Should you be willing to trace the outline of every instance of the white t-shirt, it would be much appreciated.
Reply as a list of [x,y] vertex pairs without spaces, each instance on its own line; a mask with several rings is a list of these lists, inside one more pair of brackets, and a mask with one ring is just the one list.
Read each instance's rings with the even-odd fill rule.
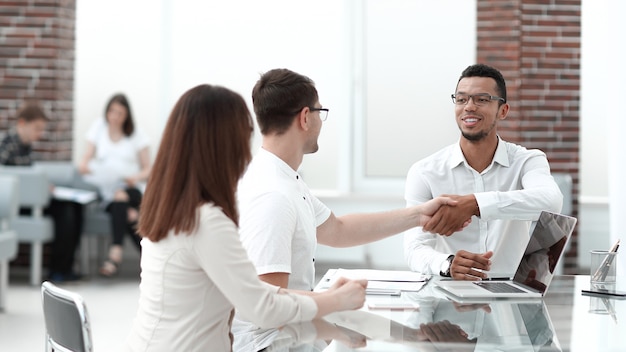
[[288,288],[311,291],[315,284],[314,256],[317,244],[316,229],[329,218],[331,211],[318,198],[314,197],[300,175],[281,159],[266,150],[261,149],[250,164],[238,187],[238,200],[240,215],[240,231],[241,240],[257,270],[258,275],[276,272],[290,273]]
[[198,208],[200,226],[192,233],[170,234],[158,242],[153,242],[145,238],[142,240],[141,275],[139,306],[127,344],[127,351],[231,351],[230,328],[230,319],[233,307],[237,307],[238,313],[265,328],[277,327],[292,322],[312,320],[317,312],[317,307],[312,297],[290,294],[277,294],[278,288],[260,281],[240,242],[236,225],[217,207],[212,204],[206,204]]
[[462,249],[475,253],[493,251],[491,272],[501,275],[511,275],[515,272],[529,239],[531,222],[537,220],[542,210],[557,212],[561,210],[563,197],[558,186],[551,175],[548,161],[544,153],[538,150],[530,150],[500,139],[491,165],[480,173],[470,167],[463,155],[459,143],[451,145],[416,163],[410,168],[406,182],[405,197],[407,206],[417,205],[444,194],[454,194],[459,195],[474,194],[480,210],[481,218],[473,217],[471,224],[461,231],[447,237],[424,232],[421,227],[416,227],[405,232],[404,239],[405,256],[411,269],[428,274],[439,274],[441,264],[450,255]]
[[[242,243],[255,267],[259,275],[276,272],[289,273],[288,289],[311,291],[315,284],[314,257],[317,245],[316,228],[329,218],[331,211],[318,198],[314,197],[300,175],[281,159],[264,149],[260,149],[253,159],[238,186],[238,202],[240,214],[239,226]],[[266,347],[267,339],[266,333],[254,325],[242,319],[238,312],[233,322],[233,330],[236,350],[256,350]]]
[[[102,197],[106,200],[111,200],[115,191],[123,187],[124,183],[124,178],[131,176],[137,173],[141,170],[141,166],[139,156],[139,152],[150,144],[148,137],[137,128],[131,136],[126,136],[118,141],[111,141],[108,131],[108,126],[104,118],[100,118],[93,123],[86,136],[87,140],[95,146],[95,154],[88,166],[91,171],[91,173],[84,176],[85,180],[99,187]],[[144,185],[140,184],[138,189],[142,190]]]

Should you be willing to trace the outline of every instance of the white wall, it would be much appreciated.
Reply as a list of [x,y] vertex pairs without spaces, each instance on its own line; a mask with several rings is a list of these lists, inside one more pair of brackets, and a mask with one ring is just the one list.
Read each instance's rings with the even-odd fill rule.
[[[201,0],[119,0],[99,1],[77,0],[74,161],[82,155],[85,132],[94,119],[103,118],[104,105],[111,95],[121,91],[129,96],[137,124],[151,136],[154,156],[171,106],[184,91],[199,83],[224,85],[242,94],[251,109],[250,92],[260,73],[273,68],[285,67],[309,76],[317,82],[321,103],[332,110],[322,132],[319,153],[306,156],[301,170],[311,188],[327,190],[320,195],[337,212],[381,210],[402,205],[403,175],[411,162],[457,139],[449,96],[462,69],[473,62],[475,43],[475,1],[376,0],[321,0],[314,3],[283,0],[237,0],[231,1]],[[620,80],[610,77],[618,63],[606,60],[608,47],[621,40],[616,33],[612,42],[607,39],[609,6],[621,4],[619,0],[583,0],[582,20],[581,155],[580,211],[581,253],[592,247],[608,248],[608,154],[607,133],[610,102],[607,91],[619,92],[617,85]],[[386,242],[354,249],[354,260],[361,260],[365,254],[376,263],[403,265],[392,251],[402,245],[398,236]],[[347,250],[325,253],[322,248],[320,256],[346,258]],[[379,194],[372,197],[354,196],[355,192]]]
[[241,94],[251,107],[250,92],[260,74],[272,68],[286,67],[309,76],[317,82],[322,104],[331,108],[331,113],[320,142],[324,147],[310,162],[312,166],[306,172],[308,178],[320,180],[319,186],[332,188],[336,185],[337,165],[337,136],[342,116],[349,116],[351,75],[345,73],[350,71],[350,24],[347,19],[351,2],[326,0],[316,2],[314,7],[286,0],[258,1],[243,0],[223,1],[163,0],[159,2],[148,0],[114,0],[103,2],[80,0],[77,6],[76,92],[75,161],[81,156],[85,133],[94,118],[102,118],[105,102],[114,92],[122,91],[128,94],[139,127],[146,130],[152,138],[155,154],[163,127],[171,108],[180,95],[197,84],[206,83],[226,86]]
[[[623,154],[626,149],[626,140],[623,135],[626,128],[626,121],[623,115],[611,107],[622,103],[622,86],[626,79],[626,69],[623,68],[626,61],[626,44],[623,37],[626,32],[626,22],[622,19],[626,11],[626,3],[621,0],[611,0],[601,2],[607,7],[603,8],[603,13],[609,13],[608,30],[606,34],[605,48],[608,54],[608,61],[610,69],[604,77],[609,83],[602,87],[608,94],[608,100],[599,99],[596,103],[602,107],[602,111],[608,118],[608,147],[610,210],[610,224],[611,244],[621,238],[622,254],[618,256],[618,263],[617,272],[619,276],[626,276],[626,256],[623,250],[626,244],[626,238],[623,220],[626,209],[626,185],[624,181],[626,177],[626,159]],[[608,248],[604,246],[599,248]]]
[[616,189],[610,191],[609,182],[609,159],[611,155],[609,144],[618,142],[619,138],[607,138],[609,131],[622,131],[623,129],[616,128],[615,121],[611,121],[610,115],[617,116],[609,109],[612,93],[620,94],[618,88],[620,65],[617,61],[610,60],[619,49],[619,43],[623,42],[620,33],[625,33],[622,26],[622,32],[615,32],[610,29],[622,22],[614,19],[610,14],[624,14],[618,10],[617,2],[621,4],[622,0],[582,0],[581,65],[581,82],[580,159],[579,232],[578,265],[583,268],[588,267],[590,262],[589,250],[594,249],[607,249],[611,246],[610,231],[609,194],[613,193],[617,197],[623,197],[624,191],[620,192]]
[[162,54],[162,8],[150,0],[116,1],[99,1],[77,0],[76,39],[75,103],[74,111],[75,115],[73,159],[78,162],[84,151],[86,131],[95,119],[104,118],[104,110],[109,97],[118,92],[124,92],[129,98],[135,121],[151,138],[153,149],[157,147],[163,127],[168,106],[163,101],[164,64],[165,60]]

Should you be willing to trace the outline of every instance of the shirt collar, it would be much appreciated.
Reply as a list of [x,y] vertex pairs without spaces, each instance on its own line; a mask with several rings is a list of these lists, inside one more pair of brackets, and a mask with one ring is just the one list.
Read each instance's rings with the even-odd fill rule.
[[18,133],[16,128],[11,128],[8,133],[9,136],[14,139],[16,143],[20,146],[25,147],[29,147],[30,145],[31,144],[24,143],[21,139]]
[[500,137],[498,135],[498,145],[495,153],[494,156],[493,162],[495,162],[505,167],[509,167],[510,166],[510,162],[506,146],[506,144],[502,141]]
[[291,178],[300,179],[299,173],[291,168],[286,162],[273,153],[261,147],[258,152],[256,157],[262,158],[267,160],[277,167],[280,170]]
[[[507,149],[505,144],[498,135],[498,144],[491,165],[486,169],[489,169],[493,163],[497,163],[505,167],[510,166],[510,161],[508,155]],[[460,140],[459,140],[452,152],[452,154],[449,160],[450,164],[449,166],[451,170],[452,169],[461,164],[466,163],[466,161],[460,146]]]

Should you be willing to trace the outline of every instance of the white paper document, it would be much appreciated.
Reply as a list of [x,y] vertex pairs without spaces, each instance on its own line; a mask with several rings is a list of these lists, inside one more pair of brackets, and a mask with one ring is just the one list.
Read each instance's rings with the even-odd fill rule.
[[71,201],[82,204],[86,204],[91,202],[97,200],[98,196],[96,192],[66,187],[55,186],[53,190],[53,198],[60,200]]
[[389,292],[398,291],[418,291],[427,283],[431,276],[409,271],[380,270],[366,269],[338,269],[329,269],[314,289],[316,291],[322,291],[327,289],[332,286],[337,279],[342,277],[350,279],[368,279],[368,289],[376,290],[378,293],[382,290],[389,290]]

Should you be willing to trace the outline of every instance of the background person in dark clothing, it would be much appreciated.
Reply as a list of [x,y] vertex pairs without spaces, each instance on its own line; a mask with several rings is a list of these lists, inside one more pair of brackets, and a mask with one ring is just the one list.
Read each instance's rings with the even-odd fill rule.
[[[43,211],[54,219],[54,238],[51,250],[51,258],[49,264],[49,280],[57,282],[80,280],[80,276],[73,271],[75,252],[79,242],[82,229],[83,215],[82,205],[74,202],[57,200],[52,198],[48,207]],[[0,143],[0,164],[8,166],[32,166],[31,154],[32,150],[32,143],[40,139],[45,131],[48,119],[38,104],[34,102],[26,102],[18,113],[16,126],[8,131]],[[27,214],[31,209],[21,209],[20,214]]]

